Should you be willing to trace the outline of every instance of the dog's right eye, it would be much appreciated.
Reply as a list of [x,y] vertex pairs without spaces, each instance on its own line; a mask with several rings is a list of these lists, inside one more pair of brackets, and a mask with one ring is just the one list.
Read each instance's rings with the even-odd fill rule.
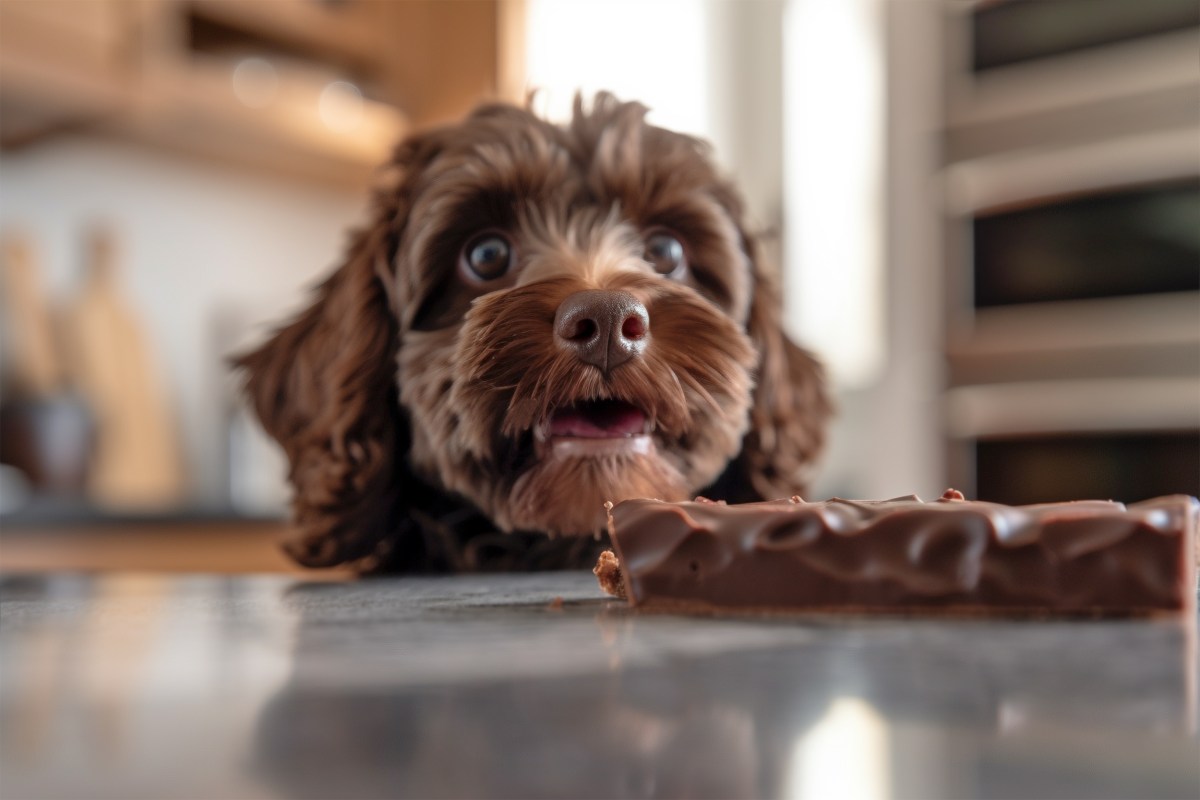
[[512,249],[507,239],[499,234],[489,233],[477,238],[467,245],[464,251],[465,264],[474,277],[484,281],[490,281],[502,276],[510,269],[512,257]]
[[670,233],[660,230],[649,235],[645,241],[645,258],[659,274],[670,277],[679,277],[686,267],[686,259],[684,247],[678,238]]

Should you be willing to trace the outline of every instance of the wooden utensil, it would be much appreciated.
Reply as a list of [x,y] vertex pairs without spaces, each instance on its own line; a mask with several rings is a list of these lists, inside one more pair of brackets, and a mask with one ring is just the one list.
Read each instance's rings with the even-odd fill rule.
[[185,488],[180,447],[162,377],[154,366],[149,343],[134,312],[125,303],[117,286],[116,246],[110,233],[98,229],[89,236],[86,274],[81,292],[65,313],[71,379],[90,404],[97,422],[97,449],[89,492],[100,504],[123,507],[164,507],[180,501]]
[[52,316],[45,295],[32,247],[26,236],[14,233],[5,236],[3,243],[3,312],[6,323],[5,330],[7,370],[6,379],[11,382],[8,388],[12,394],[31,399],[50,396],[61,388],[62,372],[54,335]]

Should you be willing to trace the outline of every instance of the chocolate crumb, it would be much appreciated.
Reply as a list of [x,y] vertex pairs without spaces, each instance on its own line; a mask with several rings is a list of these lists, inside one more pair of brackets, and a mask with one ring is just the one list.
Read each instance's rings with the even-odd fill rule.
[[602,590],[609,595],[621,599],[627,599],[619,562],[613,550],[606,550],[601,553],[593,571]]
[[560,611],[563,609],[564,603],[562,596],[557,596],[548,604],[548,609],[554,611]]

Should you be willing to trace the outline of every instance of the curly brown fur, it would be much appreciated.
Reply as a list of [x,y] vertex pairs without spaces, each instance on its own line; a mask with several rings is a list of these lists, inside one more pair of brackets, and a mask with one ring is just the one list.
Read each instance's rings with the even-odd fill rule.
[[[819,364],[780,331],[780,295],[761,261],[736,191],[716,172],[703,142],[646,124],[644,107],[602,93],[567,126],[555,126],[520,108],[501,104],[483,106],[461,124],[413,136],[395,151],[396,185],[376,195],[373,225],[355,236],[345,263],[319,288],[314,304],[255,351],[239,359],[257,415],[289,457],[297,533],[286,548],[301,563],[413,570],[587,565],[597,557],[589,535],[602,527],[604,501],[636,496],[682,499],[698,494],[738,501],[802,492],[830,411]],[[587,363],[555,329],[556,312],[574,293],[599,289],[640,304],[650,320],[636,356],[610,370]],[[650,433],[584,452],[563,445],[548,424],[557,412],[590,403],[618,403],[645,416]],[[463,269],[464,247],[484,231],[496,231],[512,245],[511,268],[487,282]],[[654,231],[667,231],[682,243],[687,267],[664,277],[648,262],[645,240]]]

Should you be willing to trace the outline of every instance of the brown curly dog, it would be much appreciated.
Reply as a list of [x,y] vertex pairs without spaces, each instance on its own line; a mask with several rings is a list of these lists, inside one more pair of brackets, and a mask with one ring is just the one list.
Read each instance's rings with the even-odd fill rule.
[[257,350],[238,358],[257,415],[289,456],[296,531],[286,551],[306,565],[352,564],[359,569],[422,571],[582,566],[593,559],[605,501],[640,496],[677,500],[697,495],[741,501],[802,493],[830,412],[821,369],[812,356],[786,339],[780,327],[781,295],[759,256],[736,190],[717,173],[704,142],[645,123],[645,107],[601,93],[587,109],[578,99],[571,123],[556,126],[517,106],[484,105],[460,124],[415,135],[400,145],[394,157],[395,185],[377,194],[371,226],[355,235],[344,264],[319,287],[314,303]]

